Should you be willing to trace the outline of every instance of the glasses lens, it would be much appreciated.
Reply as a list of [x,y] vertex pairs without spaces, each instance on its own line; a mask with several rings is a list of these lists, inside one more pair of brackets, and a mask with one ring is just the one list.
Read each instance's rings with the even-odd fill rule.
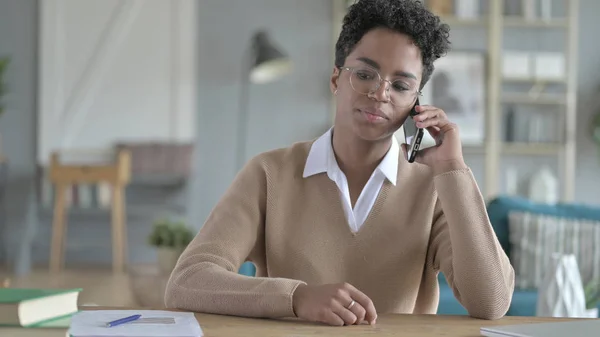
[[417,91],[406,83],[401,80],[396,80],[390,85],[387,91],[389,96],[390,101],[393,105],[401,107],[411,106],[416,100],[417,95]]
[[[380,75],[376,70],[364,67],[353,69],[350,78],[350,82],[351,86],[356,93],[367,95],[376,92],[382,83]],[[400,80],[396,80],[386,88],[386,92],[390,101],[394,106],[403,107],[413,105],[416,99],[417,92],[407,84]]]
[[360,94],[368,94],[377,90],[380,83],[380,76],[375,70],[367,68],[354,68],[352,72],[350,79],[350,83],[354,91]]

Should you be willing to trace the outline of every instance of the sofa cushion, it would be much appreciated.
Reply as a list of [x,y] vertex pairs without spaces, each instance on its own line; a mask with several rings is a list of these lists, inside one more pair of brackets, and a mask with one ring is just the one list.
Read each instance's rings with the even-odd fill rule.
[[538,296],[537,291],[533,290],[515,290],[513,295],[511,304],[506,316],[536,316],[537,300]]
[[[537,303],[537,292],[534,290],[517,290],[514,291],[510,307],[506,315],[509,316],[535,316]],[[467,311],[455,297],[445,278],[441,272],[438,277],[440,289],[440,297],[437,314],[453,315],[468,315]]]
[[508,217],[510,211],[520,211],[541,214],[550,215],[567,218],[576,218],[600,221],[600,208],[582,204],[570,203],[549,204],[537,203],[522,197],[508,196],[500,196],[490,201],[487,206],[488,216],[500,243],[506,254],[510,256],[509,225]]
[[509,228],[511,248],[511,262],[515,270],[516,287],[520,289],[538,289],[548,269],[552,253],[572,254],[576,257],[582,280],[585,284],[600,277],[600,221],[596,221],[581,219],[575,219],[517,211],[512,211],[509,215]]
[[256,273],[256,269],[254,264],[251,262],[246,262],[241,265],[239,270],[238,273],[246,276],[250,276],[254,277]]
[[[516,289],[513,293],[511,304],[507,313],[505,314],[508,316],[535,316],[537,304],[537,292],[534,290],[522,290]],[[441,272],[438,277],[440,289],[440,299],[437,314],[453,315],[468,315],[468,312],[455,297],[445,278]]]
[[445,284],[440,284],[440,294],[439,303],[438,307],[437,314],[448,315],[468,315],[467,311],[462,305],[455,297],[452,290],[447,283],[443,283]]
[[[515,290],[510,307],[507,313],[507,316],[536,316],[538,295],[537,291],[533,290]],[[600,312],[600,301],[597,306],[597,307]]]

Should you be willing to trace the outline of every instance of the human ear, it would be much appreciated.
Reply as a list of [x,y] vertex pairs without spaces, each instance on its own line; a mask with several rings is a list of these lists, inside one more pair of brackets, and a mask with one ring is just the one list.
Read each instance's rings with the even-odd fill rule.
[[340,74],[340,72],[338,68],[336,67],[334,67],[330,80],[330,89],[333,94],[334,94],[337,92],[338,88],[338,82]]

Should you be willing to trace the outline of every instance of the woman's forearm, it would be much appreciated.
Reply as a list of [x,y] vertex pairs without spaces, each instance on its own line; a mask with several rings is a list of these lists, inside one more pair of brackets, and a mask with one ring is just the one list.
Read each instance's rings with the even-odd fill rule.
[[435,184],[438,195],[439,211],[433,227],[432,244],[439,267],[446,276],[459,300],[472,316],[488,319],[496,319],[506,314],[512,298],[514,287],[514,271],[506,254],[502,249],[487,215],[486,206],[470,169],[462,169],[435,175]]

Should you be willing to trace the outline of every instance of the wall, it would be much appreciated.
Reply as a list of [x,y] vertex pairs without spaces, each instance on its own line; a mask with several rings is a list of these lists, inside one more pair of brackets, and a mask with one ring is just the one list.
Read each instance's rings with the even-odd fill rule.
[[[314,137],[325,131],[330,120],[328,79],[331,70],[329,66],[330,52],[331,11],[329,2],[319,0],[269,1],[236,1],[212,0],[199,3],[198,99],[197,132],[201,135],[197,142],[196,178],[193,182],[194,190],[192,217],[194,226],[201,227],[203,220],[237,171],[234,167],[234,150],[241,68],[241,55],[248,45],[253,29],[267,28],[276,42],[294,59],[296,70],[292,75],[276,83],[251,86],[250,91],[248,138],[246,142],[248,157],[265,150]],[[12,54],[22,62],[24,77],[11,76],[11,85],[17,81],[25,82],[18,90],[21,99],[17,107],[23,111],[13,112],[2,121],[1,130],[15,130],[5,133],[7,152],[12,161],[23,157],[20,172],[34,173],[35,167],[35,120],[36,80],[28,75],[35,76],[37,25],[37,3],[33,0],[0,0],[0,51]],[[71,213],[69,221],[69,245],[67,249],[67,264],[110,263],[110,234],[108,230],[108,214],[100,212],[90,213]],[[150,227],[151,215],[160,213],[161,199],[178,211],[187,204],[186,188],[181,191],[173,190],[166,196],[155,189],[145,188],[127,193],[148,196],[149,209],[158,208],[150,215],[143,211],[133,211],[128,220],[129,230],[130,259],[134,262],[148,262],[155,258],[154,251],[146,246],[145,239]],[[34,262],[45,264],[49,250],[51,214],[41,210],[33,248]],[[12,216],[10,241],[20,240],[24,236],[13,231],[26,219],[26,209]],[[233,5],[239,10],[231,12]],[[16,167],[10,167],[16,173]]]
[[51,152],[111,150],[115,143],[149,141],[191,143],[194,139],[196,109],[195,67],[197,63],[196,46],[196,0],[149,1],[139,0],[122,1],[118,0],[46,0],[40,3],[39,68],[39,93],[37,157],[40,163],[48,164]]
[[32,174],[34,170],[35,146],[35,122],[37,74],[36,70],[37,54],[36,38],[37,34],[37,2],[33,0],[0,0],[0,55],[11,57],[11,63],[8,70],[7,79],[10,93],[6,100],[7,112],[0,120],[0,127],[5,155],[10,158],[11,170],[11,178],[14,179]]
[[[5,102],[7,111],[0,119],[0,133],[2,137],[4,154],[10,160],[9,183],[7,193],[8,197],[4,205],[7,214],[5,230],[11,234],[9,240],[0,243],[0,246],[25,238],[26,234],[22,225],[25,220],[25,216],[31,183],[31,179],[35,172],[35,153],[36,134],[35,130],[36,92],[37,74],[36,70],[37,56],[37,2],[33,0],[0,0],[0,55],[11,57],[12,61],[7,74],[7,80],[10,92]],[[9,251],[14,254],[18,251],[19,247],[14,244]],[[28,237],[32,237],[33,233],[29,233]]]
[[261,28],[267,28],[274,41],[291,56],[295,63],[295,72],[277,83],[250,86],[248,137],[246,142],[247,158],[266,150],[289,145],[293,142],[317,137],[326,130],[331,120],[329,99],[330,95],[328,80],[331,72],[331,2],[321,0],[203,0],[200,5],[199,26],[199,84],[198,151],[193,203],[196,207],[191,215],[195,225],[199,227],[233,178],[238,169],[235,165],[235,149],[241,68],[241,57],[254,31]]
[[[0,243],[0,247],[7,248],[17,271],[22,272],[29,268],[31,260],[36,264],[46,265],[50,248],[52,214],[50,210],[41,208],[36,199],[36,156],[38,96],[38,31],[37,19],[40,10],[36,0],[0,0],[0,55],[8,55],[13,59],[7,76],[11,93],[7,101],[8,113],[0,119],[0,132],[3,138],[5,154],[10,160],[10,173],[7,203],[8,217],[4,228],[8,239]],[[145,242],[153,220],[165,214],[185,214],[187,198],[187,186],[157,187],[137,186],[127,189],[128,199],[134,203],[128,205],[129,244],[131,262],[151,261],[155,258],[154,251]],[[110,249],[110,216],[107,211],[71,211],[68,221],[68,245],[66,250],[67,264],[109,264],[111,260]],[[178,107],[184,109],[189,103],[182,100],[183,94],[174,98]],[[164,62],[164,68],[168,68],[169,62]],[[183,88],[182,93],[190,88]]]
[[600,112],[600,57],[600,45],[596,43],[599,25],[597,13],[600,13],[600,2],[593,0],[581,0],[579,16],[579,32],[580,36],[579,43],[578,82],[578,120],[577,127],[578,133],[577,152],[577,175],[575,194],[578,201],[596,204],[600,204],[600,147],[592,142],[589,129],[590,121],[592,117]]

